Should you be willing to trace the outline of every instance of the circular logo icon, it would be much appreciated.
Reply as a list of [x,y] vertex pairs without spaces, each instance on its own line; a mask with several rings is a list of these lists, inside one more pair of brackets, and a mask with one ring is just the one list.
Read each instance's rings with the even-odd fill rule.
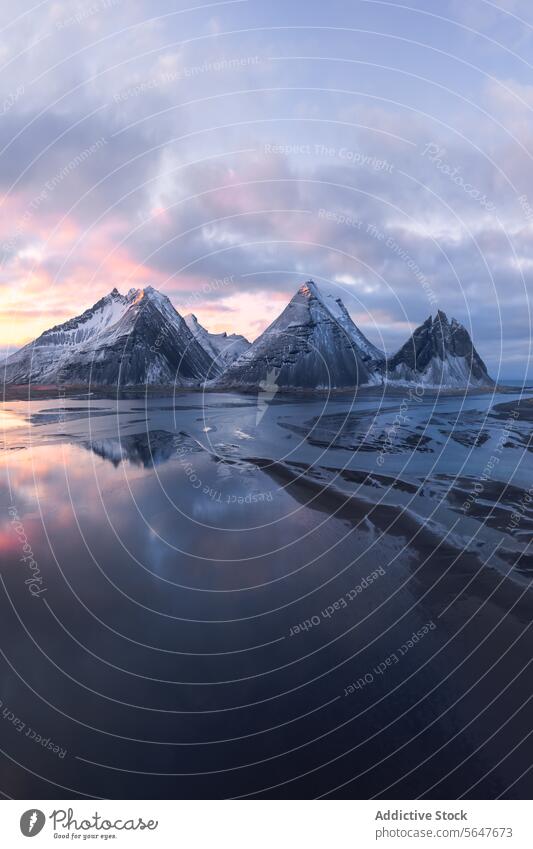
[[20,829],[23,835],[27,837],[33,837],[40,833],[44,826],[46,821],[45,813],[37,809],[30,809],[23,813],[20,819]]

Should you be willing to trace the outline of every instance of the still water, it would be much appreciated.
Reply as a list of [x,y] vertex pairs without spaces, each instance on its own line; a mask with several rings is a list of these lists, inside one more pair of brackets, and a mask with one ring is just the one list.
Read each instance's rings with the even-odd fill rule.
[[533,529],[529,490],[533,483],[530,406],[519,394],[434,397],[406,393],[311,399],[190,393],[166,398],[103,398],[74,395],[29,401],[6,401],[1,412],[0,545],[1,791],[16,798],[388,797],[393,798],[530,797],[533,787],[530,735],[533,729],[531,557],[527,550]]

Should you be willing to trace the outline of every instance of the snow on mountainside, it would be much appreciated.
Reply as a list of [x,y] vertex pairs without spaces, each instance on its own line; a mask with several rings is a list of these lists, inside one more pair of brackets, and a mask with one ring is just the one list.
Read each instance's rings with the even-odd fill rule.
[[217,364],[224,368],[234,361],[245,351],[249,348],[251,343],[244,336],[237,334],[228,334],[224,332],[216,334],[208,331],[200,324],[194,314],[189,314],[184,317],[184,320],[192,334]]
[[115,289],[82,314],[45,332],[34,341],[9,357],[2,365],[2,376],[5,383],[91,383],[109,385],[128,385],[162,383],[182,385],[194,385],[219,373],[210,356],[194,338],[183,320],[167,297],[151,287],[137,290],[133,289],[123,296]]
[[188,386],[208,385],[213,388],[260,389],[274,393],[279,389],[338,389],[364,385],[414,383],[429,387],[460,388],[494,385],[464,326],[440,312],[425,321],[395,355],[389,358],[366,338],[353,321],[341,299],[321,293],[311,280],[302,285],[281,314],[252,345],[242,336],[208,333],[192,314],[183,319],[166,296],[151,287],[131,290],[124,296],[115,289],[82,314],[50,329],[0,363],[4,383],[134,385],[157,384]]
[[495,383],[488,374],[485,364],[477,352],[466,328],[455,319],[449,321],[445,313],[439,310],[435,318],[430,317],[414,331],[411,337],[394,356],[389,359],[385,366],[387,380],[414,383],[435,387],[450,388],[476,386],[490,386]]
[[325,303],[337,320],[357,346],[359,350],[361,358],[371,368],[385,360],[385,353],[371,343],[353,321],[348,311],[341,298],[335,298],[331,295],[327,295],[324,299]]
[[98,336],[109,327],[119,321],[139,291],[132,288],[127,296],[122,296],[115,287],[110,293],[101,299],[92,307],[79,316],[69,320],[44,332],[37,341],[42,345],[59,345],[72,346],[80,344]]
[[362,384],[382,383],[376,367],[377,360],[383,356],[365,338],[355,326],[342,302],[329,296],[323,296],[314,282],[310,281],[301,286],[290,302],[280,315],[252,345],[249,349],[234,362],[214,384],[221,387],[261,388],[274,386],[287,389],[321,389],[353,387]]

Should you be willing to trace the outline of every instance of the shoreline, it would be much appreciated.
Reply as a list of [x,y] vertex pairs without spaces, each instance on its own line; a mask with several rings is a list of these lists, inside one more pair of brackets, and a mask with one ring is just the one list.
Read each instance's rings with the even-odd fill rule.
[[[206,395],[223,394],[258,395],[262,391],[257,387],[203,387],[199,386],[179,387],[169,384],[157,384],[125,386],[92,384],[15,384],[3,386],[2,402],[48,400],[79,396],[84,396],[87,400],[141,398],[165,398],[193,393]],[[318,389],[279,388],[269,403],[274,403],[292,398],[299,400],[308,400],[332,397],[336,398],[361,396],[365,398],[380,397],[401,397],[414,386],[406,384],[389,385]],[[496,395],[516,394],[520,392],[533,393],[533,386],[508,386],[503,383],[492,386],[459,388],[424,386],[424,394],[428,397],[459,397],[491,394]]]

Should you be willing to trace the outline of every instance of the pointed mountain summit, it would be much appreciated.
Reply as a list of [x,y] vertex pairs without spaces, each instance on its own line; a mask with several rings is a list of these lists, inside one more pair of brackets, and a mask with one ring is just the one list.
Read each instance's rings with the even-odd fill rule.
[[215,383],[222,388],[259,388],[273,385],[286,389],[313,389],[348,388],[363,384],[382,382],[377,370],[377,362],[385,357],[363,335],[354,324],[341,300],[322,293],[312,280],[302,285],[284,310],[244,354],[233,363]]
[[193,336],[215,362],[219,366],[223,369],[228,366],[250,347],[251,343],[243,336],[238,334],[216,333],[211,333],[202,326],[194,314],[189,314],[184,316],[184,320]]
[[131,290],[123,296],[115,289],[82,314],[46,331],[35,340],[6,359],[2,364],[2,377],[6,383],[36,383],[126,385],[160,384],[195,385],[220,372],[211,357],[194,338],[186,324],[167,297],[151,287]]
[[389,359],[386,365],[388,380],[395,380],[420,383],[430,386],[446,388],[477,386],[490,386],[495,384],[487,371],[485,364],[477,352],[465,327],[455,319],[449,321],[445,313],[439,310],[434,318],[430,317],[414,331],[411,337],[394,356]]

